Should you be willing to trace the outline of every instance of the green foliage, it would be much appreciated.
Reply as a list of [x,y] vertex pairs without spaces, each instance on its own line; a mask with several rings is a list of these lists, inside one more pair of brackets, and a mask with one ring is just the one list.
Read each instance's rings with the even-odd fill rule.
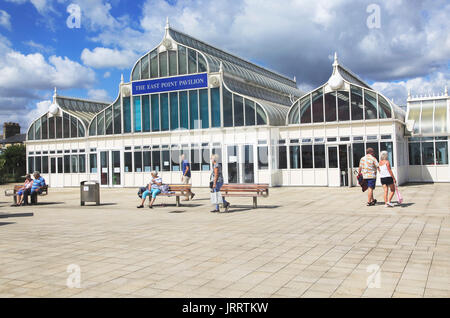
[[13,182],[21,180],[21,176],[25,175],[26,169],[26,149],[25,145],[14,145],[5,149],[1,155],[0,153],[0,183],[9,182]]

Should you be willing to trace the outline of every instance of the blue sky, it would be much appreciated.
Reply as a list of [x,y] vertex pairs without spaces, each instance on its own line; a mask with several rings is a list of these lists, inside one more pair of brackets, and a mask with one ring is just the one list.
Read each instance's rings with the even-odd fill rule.
[[[288,0],[280,1],[258,0],[175,0],[116,1],[91,0],[0,0],[0,122],[17,121],[26,129],[30,121],[46,111],[55,85],[61,95],[80,97],[111,101],[116,98],[121,74],[128,80],[133,64],[141,55],[155,47],[163,37],[165,20],[168,16],[172,26],[204,41],[290,77],[296,76],[300,88],[305,91],[313,88],[326,81],[330,75],[333,52],[337,51],[341,63],[400,105],[406,104],[407,89],[411,89],[413,94],[442,93],[449,82],[450,48],[449,30],[450,2],[442,0],[406,1],[398,0],[375,1],[325,0]],[[81,28],[69,28],[66,23],[69,14],[66,10],[71,3],[81,8]],[[373,12],[367,8],[374,3],[379,10],[379,26],[370,28],[366,22]]]

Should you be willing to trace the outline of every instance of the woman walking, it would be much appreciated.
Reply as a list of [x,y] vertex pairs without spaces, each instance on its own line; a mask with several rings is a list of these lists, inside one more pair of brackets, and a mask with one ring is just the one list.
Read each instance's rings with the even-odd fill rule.
[[[220,192],[220,190],[223,184],[223,178],[221,165],[218,163],[219,157],[217,154],[213,154],[211,157],[212,171],[210,179],[210,187],[214,193]],[[225,209],[229,207],[230,203],[226,201],[224,197],[222,197],[223,202],[223,206]],[[215,207],[216,208],[210,212],[220,212],[218,202],[216,202]]]
[[[380,172],[381,183],[383,187],[384,191],[384,195],[385,207],[392,207],[394,206],[391,201],[395,193],[395,188],[396,180],[392,171],[390,163],[388,159],[388,151],[382,151],[380,155],[380,160],[379,164]],[[389,188],[391,191],[389,194]]]

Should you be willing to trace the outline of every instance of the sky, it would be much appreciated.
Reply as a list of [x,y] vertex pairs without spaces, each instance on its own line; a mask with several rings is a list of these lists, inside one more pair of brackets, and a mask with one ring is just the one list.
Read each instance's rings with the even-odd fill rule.
[[296,77],[299,88],[306,92],[326,82],[331,75],[334,52],[337,52],[340,63],[399,105],[405,105],[409,88],[413,95],[426,94],[442,94],[446,85],[450,84],[450,0],[385,0],[381,1],[347,0],[149,0],[142,1],[118,0],[0,0],[0,123],[7,121],[19,122],[24,133],[33,119],[47,112],[56,86],[59,95],[77,97],[112,102],[117,96],[121,73],[128,82],[132,67],[138,58],[158,45],[163,37],[167,16],[172,27],[224,50],[291,78]]

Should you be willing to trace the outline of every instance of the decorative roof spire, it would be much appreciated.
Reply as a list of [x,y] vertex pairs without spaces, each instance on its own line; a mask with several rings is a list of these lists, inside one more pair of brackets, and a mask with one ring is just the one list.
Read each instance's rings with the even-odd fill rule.
[[54,97],[58,96],[57,95],[57,89],[58,88],[54,87]]
[[335,67],[339,65],[338,60],[337,52],[335,52],[334,55],[334,61],[333,66]]
[[121,84],[125,83],[124,82],[123,72],[121,75]]
[[170,28],[169,19],[168,15],[166,18],[166,24],[165,28],[166,30]]
[[296,82],[296,77],[295,75],[293,79],[296,84],[297,80]]

